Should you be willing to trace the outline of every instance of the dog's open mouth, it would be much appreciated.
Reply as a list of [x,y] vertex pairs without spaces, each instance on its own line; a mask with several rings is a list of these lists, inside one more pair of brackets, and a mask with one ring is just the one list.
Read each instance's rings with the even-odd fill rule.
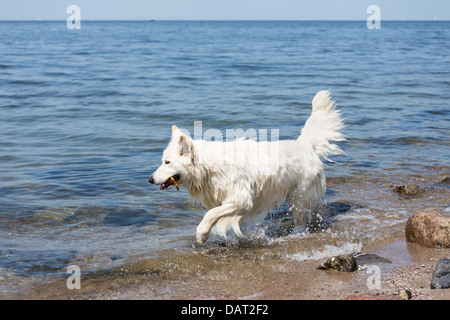
[[174,186],[176,186],[177,190],[179,190],[178,183],[177,183],[180,179],[180,175],[176,174],[177,175],[172,176],[168,179],[162,184],[160,186],[160,190],[166,190],[171,188]]

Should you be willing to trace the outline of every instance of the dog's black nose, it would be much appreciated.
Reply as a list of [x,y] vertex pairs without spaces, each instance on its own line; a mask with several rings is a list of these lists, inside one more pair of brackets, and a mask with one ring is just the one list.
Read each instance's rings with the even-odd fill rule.
[[154,184],[154,181],[153,176],[150,176],[149,180],[148,178],[149,183]]

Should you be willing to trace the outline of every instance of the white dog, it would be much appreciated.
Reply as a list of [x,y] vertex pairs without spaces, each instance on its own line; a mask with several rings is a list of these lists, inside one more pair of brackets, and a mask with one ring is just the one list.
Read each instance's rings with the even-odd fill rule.
[[215,141],[193,140],[174,125],[172,129],[172,139],[163,153],[162,164],[148,180],[153,184],[159,184],[161,191],[179,185],[186,187],[191,197],[201,201],[208,211],[197,228],[196,237],[198,243],[204,243],[212,231],[225,236],[231,229],[237,236],[242,237],[241,226],[261,222],[270,210],[287,202],[291,207],[296,225],[302,225],[311,222],[311,212],[317,200],[324,196],[326,187],[321,158],[327,159],[328,155],[342,153],[341,149],[329,141],[341,141],[345,140],[339,130],[344,127],[340,115],[327,91],[318,92],[312,102],[312,114],[306,122],[300,136],[296,140],[276,141],[260,141],[240,139],[233,141]]

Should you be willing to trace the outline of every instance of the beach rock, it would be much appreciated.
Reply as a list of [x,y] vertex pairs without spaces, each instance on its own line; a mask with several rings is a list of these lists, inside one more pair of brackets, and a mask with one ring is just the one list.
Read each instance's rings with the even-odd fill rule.
[[330,258],[320,264],[316,269],[325,270],[334,270],[346,272],[351,272],[363,269],[371,265],[379,263],[393,263],[389,260],[374,254],[358,252],[352,252],[354,253],[343,255],[338,255]]
[[426,247],[435,248],[450,248],[450,217],[445,217],[433,211],[424,211],[410,217],[407,222],[405,230],[406,240],[409,242],[416,243]]
[[317,269],[324,270],[334,270],[346,272],[350,272],[357,271],[358,269],[356,261],[353,255],[351,254],[347,254],[345,255],[340,255],[330,258],[324,262],[321,263]]
[[450,288],[450,259],[441,259],[438,263],[435,270],[431,281],[430,288],[433,289],[445,289]]
[[439,183],[441,184],[448,185],[450,184],[450,178],[448,176],[444,177]]

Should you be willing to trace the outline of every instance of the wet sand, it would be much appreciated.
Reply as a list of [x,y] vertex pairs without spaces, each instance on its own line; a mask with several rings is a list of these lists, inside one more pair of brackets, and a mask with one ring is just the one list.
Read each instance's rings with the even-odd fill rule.
[[412,300],[450,300],[450,289],[430,289],[430,281],[438,259],[450,257],[450,249],[435,249],[425,248],[415,244],[406,243],[403,239],[392,239],[392,242],[364,247],[361,251],[373,253],[392,261],[392,263],[378,263],[381,272],[379,289],[368,288],[368,279],[372,274],[364,270],[348,273],[315,269],[323,259],[319,260],[297,261],[290,259],[282,259],[269,255],[265,258],[256,259],[250,249],[243,255],[230,256],[228,251],[225,257],[220,257],[220,251],[210,255],[201,253],[182,254],[175,252],[167,253],[167,258],[144,261],[140,263],[101,274],[83,276],[80,290],[67,290],[65,278],[48,285],[34,287],[24,295],[9,296],[13,299],[134,299],[195,300],[199,299],[286,300],[337,300],[368,297],[379,299],[398,299],[399,290],[406,289],[412,293]]

